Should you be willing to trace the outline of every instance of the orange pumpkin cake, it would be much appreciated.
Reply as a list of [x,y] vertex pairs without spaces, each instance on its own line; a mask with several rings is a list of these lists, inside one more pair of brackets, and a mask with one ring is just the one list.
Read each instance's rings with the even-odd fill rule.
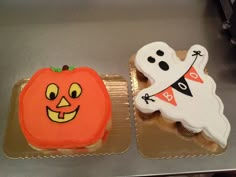
[[20,93],[19,102],[19,121],[23,133],[30,146],[34,147],[36,149],[63,149],[90,148],[100,144],[108,132],[111,124],[111,101],[107,90],[102,80],[99,76],[93,69],[85,67],[75,68],[64,65],[62,69],[54,68],[45,68],[40,70],[35,73]]

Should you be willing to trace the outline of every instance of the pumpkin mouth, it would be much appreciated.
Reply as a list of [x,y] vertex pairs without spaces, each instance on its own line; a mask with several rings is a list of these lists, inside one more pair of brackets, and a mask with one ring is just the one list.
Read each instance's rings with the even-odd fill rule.
[[46,109],[47,115],[51,121],[59,123],[63,123],[68,122],[74,119],[76,116],[79,110],[80,106],[79,106],[73,111],[69,112],[65,112],[63,113],[59,111],[54,111],[47,106],[46,105]]

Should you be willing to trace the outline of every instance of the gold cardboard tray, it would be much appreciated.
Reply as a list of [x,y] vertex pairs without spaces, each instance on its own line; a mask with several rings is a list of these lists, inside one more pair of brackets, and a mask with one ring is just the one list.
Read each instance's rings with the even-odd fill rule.
[[131,140],[130,114],[129,110],[128,93],[127,84],[126,80],[122,77],[118,75],[102,75],[101,77],[103,80],[110,95],[112,103],[112,128],[109,134],[107,139],[102,146],[102,147],[92,152],[89,152],[81,150],[75,152],[69,151],[47,150],[49,151],[38,151],[31,148],[28,144],[20,128],[18,118],[18,96],[20,92],[25,85],[29,79],[24,79],[17,82],[14,87],[12,91],[10,110],[8,119],[8,123],[6,131],[5,138],[3,146],[4,151],[7,157],[15,159],[20,158],[32,158],[55,157],[75,156],[86,155],[96,155],[115,154],[125,152],[129,147]]
[[[186,157],[191,157],[209,155],[215,155],[223,153],[224,149],[220,148],[218,145],[211,141],[206,141],[201,133],[193,137],[185,137],[181,135],[177,129],[177,124],[174,122],[168,122],[168,120],[157,113],[150,118],[145,120],[141,118],[140,113],[136,109],[134,104],[134,109],[136,130],[136,135],[139,152],[146,158],[157,158],[162,159]],[[148,87],[150,84],[141,80],[137,78],[137,71],[134,65],[134,61],[135,55],[130,58],[129,67],[132,86],[132,93],[133,99],[137,93],[144,88]],[[185,58],[187,51],[177,51],[178,56],[182,61]]]

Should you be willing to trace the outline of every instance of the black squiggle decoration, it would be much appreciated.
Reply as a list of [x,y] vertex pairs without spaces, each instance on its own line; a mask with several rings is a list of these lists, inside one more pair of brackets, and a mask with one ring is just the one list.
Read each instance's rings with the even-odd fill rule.
[[149,104],[148,100],[149,101],[155,102],[155,100],[150,98],[152,97],[147,93],[145,95],[141,97],[143,99],[145,99],[143,100],[147,103],[145,104]]
[[200,56],[204,56],[201,54],[201,51],[195,51],[194,49],[192,56],[196,56],[196,57]]

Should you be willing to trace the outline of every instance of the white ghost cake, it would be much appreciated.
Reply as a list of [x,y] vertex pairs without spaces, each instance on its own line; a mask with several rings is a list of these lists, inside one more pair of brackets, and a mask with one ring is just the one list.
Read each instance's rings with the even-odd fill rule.
[[204,70],[208,60],[208,52],[202,45],[193,45],[189,50],[184,61],[180,60],[173,49],[163,42],[154,42],[144,46],[137,52],[134,63],[137,70],[147,77],[151,84],[150,86],[140,91],[136,96],[134,101],[137,109],[143,113],[150,114],[160,110],[162,115],[170,121],[179,122],[188,130],[194,133],[199,133],[201,132],[213,141],[223,148],[225,148],[227,144],[227,140],[230,132],[230,123],[224,115],[223,112],[224,107],[222,102],[215,92],[216,90],[216,85],[213,79],[209,75],[205,74]]

